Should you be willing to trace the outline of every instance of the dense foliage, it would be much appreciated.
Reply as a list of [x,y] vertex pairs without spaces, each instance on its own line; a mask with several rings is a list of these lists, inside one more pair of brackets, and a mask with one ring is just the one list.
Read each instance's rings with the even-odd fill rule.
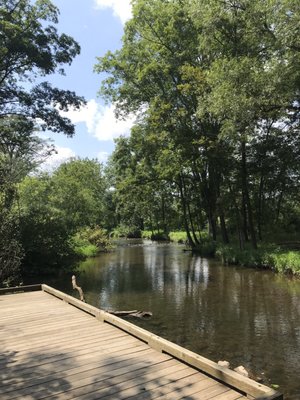
[[62,164],[53,174],[43,174],[35,176],[26,177],[19,186],[19,208],[18,212],[20,217],[21,240],[25,253],[23,263],[26,268],[24,272],[29,273],[41,272],[41,263],[43,271],[48,273],[68,266],[76,260],[77,253],[82,251],[78,247],[93,244],[96,248],[100,248],[102,243],[100,239],[101,235],[98,229],[91,230],[85,227],[95,226],[103,221],[102,215],[104,207],[104,195],[106,188],[106,183],[102,171],[102,166],[95,160],[74,159]]
[[120,116],[134,112],[138,117],[130,137],[118,139],[111,161],[116,187],[115,198],[120,222],[146,229],[158,229],[167,233],[171,229],[183,227],[192,246],[197,248],[203,241],[199,232],[207,226],[213,240],[221,238],[224,243],[237,239],[242,250],[249,241],[255,250],[260,240],[277,240],[281,236],[296,239],[300,229],[299,177],[300,157],[299,104],[300,84],[300,11],[298,3],[292,0],[280,1],[245,0],[231,1],[203,0],[173,1],[157,0],[153,1],[135,0],[133,4],[133,17],[126,25],[122,48],[99,59],[95,69],[106,74],[100,91],[104,97],[114,102]]
[[[215,254],[227,262],[273,267],[279,271],[290,270],[296,273],[300,271],[299,251],[300,213],[299,183],[300,179],[300,7],[296,0],[257,0],[133,0],[133,17],[126,25],[121,48],[98,59],[95,72],[105,73],[100,92],[105,99],[114,103],[119,117],[134,114],[138,117],[129,137],[120,137],[106,168],[95,160],[74,159],[63,164],[52,173],[32,173],[37,165],[55,149],[41,140],[37,131],[46,129],[72,136],[75,128],[60,112],[72,107],[79,108],[85,101],[70,91],[61,90],[40,79],[50,73],[63,71],[63,64],[70,64],[81,48],[74,39],[56,31],[58,9],[48,0],[0,0],[0,284],[11,284],[19,279],[21,273],[54,272],[65,267],[79,255],[93,255],[109,246],[108,235],[145,236],[155,239],[176,238],[207,255]],[[296,252],[283,251],[294,245]]]
[[56,72],[64,73],[63,64],[70,64],[80,50],[78,43],[72,38],[64,34],[58,34],[55,24],[58,20],[58,9],[48,0],[41,0],[34,2],[27,0],[0,0],[0,154],[0,219],[1,223],[0,242],[1,275],[0,283],[11,282],[18,274],[23,254],[22,245],[20,241],[20,226],[19,215],[15,211],[15,204],[18,203],[17,185],[43,158],[53,150],[51,146],[47,146],[37,135],[37,131],[46,129],[67,134],[71,136],[74,132],[74,127],[69,119],[61,116],[59,110],[66,110],[70,107],[79,108],[85,101],[73,92],[59,89],[51,86],[48,82],[41,82],[41,78],[51,73]]

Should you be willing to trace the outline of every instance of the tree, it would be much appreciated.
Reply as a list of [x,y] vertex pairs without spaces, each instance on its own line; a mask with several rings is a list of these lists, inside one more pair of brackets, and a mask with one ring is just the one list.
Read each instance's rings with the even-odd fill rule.
[[[192,245],[196,245],[200,240],[197,236],[198,225],[197,216],[201,214],[199,208],[204,210],[208,219],[212,237],[216,238],[216,222],[218,214],[217,199],[220,166],[217,162],[217,154],[226,149],[226,145],[217,143],[219,128],[218,123],[209,114],[198,117],[197,110],[199,94],[207,90],[204,71],[210,65],[208,60],[199,55],[198,30],[189,15],[188,10],[181,1],[166,2],[159,0],[150,3],[142,0],[134,2],[133,18],[126,26],[122,49],[114,53],[109,53],[101,59],[95,69],[99,72],[109,72],[109,77],[104,79],[101,91],[103,95],[116,103],[119,114],[135,111],[144,116],[143,124],[147,126],[147,135],[159,144],[155,147],[157,176],[168,177],[170,183],[175,186],[181,202],[181,209],[187,234]],[[144,152],[150,144],[150,140],[145,140]]]
[[[17,270],[20,266],[22,250],[19,242],[19,226],[18,213],[14,214],[17,207],[13,207],[17,197],[16,185],[21,181],[28,172],[32,170],[40,158],[52,151],[51,147],[38,138],[36,131],[46,129],[57,132],[62,132],[70,136],[74,135],[74,127],[69,119],[62,116],[60,111],[66,111],[69,107],[78,108],[84,103],[84,99],[73,92],[52,87],[49,83],[40,81],[44,76],[55,72],[64,73],[62,65],[71,63],[74,57],[79,54],[80,48],[75,40],[65,34],[59,34],[54,26],[58,21],[59,10],[48,0],[38,0],[34,2],[27,0],[0,0],[0,155],[0,214],[1,224],[8,227],[6,239],[2,231],[0,237],[0,257],[5,268],[11,276],[17,275]],[[1,275],[0,284],[7,278]]]
[[53,174],[51,179],[53,187],[52,197],[48,200],[61,212],[69,232],[75,231],[86,226],[101,225],[104,218],[105,208],[104,196],[107,190],[107,184],[104,175],[102,164],[95,160],[75,158],[60,165]]
[[[150,3],[144,0],[135,0],[133,4],[133,17],[126,25],[122,48],[99,59],[95,70],[108,73],[103,81],[101,92],[104,97],[116,104],[118,116],[133,112],[139,115],[144,131],[139,148],[145,157],[138,155],[133,139],[126,142],[131,168],[130,178],[124,177],[123,187],[134,186],[136,177],[142,169],[150,166],[144,162],[152,150],[152,165],[157,180],[168,181],[175,185],[170,191],[179,195],[185,229],[192,245],[198,245],[197,227],[203,225],[203,212],[213,239],[221,232],[223,241],[228,242],[228,229],[239,237],[241,249],[249,239],[255,249],[269,218],[262,218],[263,208],[271,211],[271,224],[275,225],[284,203],[291,204],[291,199],[295,199],[293,181],[299,182],[299,16],[299,5],[293,0],[265,2],[261,0],[216,1],[192,0],[187,2],[156,0]],[[155,201],[157,191],[150,196]]]
[[158,153],[157,150],[158,144],[150,143],[149,136],[144,133],[146,128],[142,123],[133,128],[130,139],[122,137],[116,140],[116,148],[110,160],[110,167],[114,175],[114,195],[116,206],[116,211],[119,218],[119,224],[129,227],[131,233],[138,232],[142,229],[159,231],[167,236],[170,229],[173,224],[172,206],[172,195],[170,194],[168,182],[160,176],[157,170],[155,160]]
[[70,233],[64,219],[64,215],[60,210],[53,206],[51,200],[53,196],[53,186],[51,178],[47,173],[40,176],[26,177],[19,186],[20,208],[19,212],[20,216],[20,241],[24,250],[24,256],[22,262],[22,275],[55,273],[59,270],[67,269],[71,263],[75,261],[76,257],[70,239]]
[[69,119],[62,117],[59,110],[66,110],[70,107],[79,108],[83,103],[83,98],[79,97],[73,92],[51,87],[50,83],[42,82],[32,86],[37,77],[42,77],[55,72],[64,73],[62,65],[71,63],[73,59],[81,51],[78,43],[72,38],[64,34],[59,35],[56,28],[52,24],[58,22],[58,9],[48,0],[40,0],[33,3],[28,0],[0,0],[0,35],[1,39],[0,52],[0,119],[15,115],[23,116],[33,121],[38,121],[41,128],[73,135],[74,127]]
[[19,282],[20,278],[20,269],[21,261],[24,255],[22,247],[20,243],[19,230],[15,221],[12,215],[6,210],[2,209],[0,213],[0,266],[1,264],[0,273],[0,285],[10,286],[14,284]]
[[66,268],[76,260],[76,256],[72,239],[75,234],[83,228],[89,228],[102,224],[105,207],[104,198],[106,190],[106,182],[103,176],[101,164],[97,160],[74,159],[62,164],[52,175],[46,174],[26,177],[19,186],[20,221],[21,241],[25,255],[23,263],[23,272],[28,274],[35,273],[53,273],[58,270]]
[[[221,124],[221,134],[231,145],[238,170],[235,175],[237,187],[234,193],[238,201],[237,213],[240,217],[244,239],[250,234],[253,247],[256,247],[256,232],[262,238],[262,205],[270,193],[264,193],[266,187],[266,166],[277,157],[276,164],[281,166],[283,153],[278,146],[274,147],[278,133],[282,138],[287,154],[292,157],[294,165],[293,172],[284,168],[284,181],[293,175],[299,176],[296,168],[298,155],[288,143],[294,142],[299,126],[299,70],[297,66],[299,59],[299,8],[294,1],[279,2],[274,0],[270,2],[244,0],[229,2],[221,2],[196,0],[191,2],[191,16],[201,32],[200,39],[200,48],[204,55],[212,60],[207,77],[208,90],[204,101],[198,103],[198,114],[210,112]],[[272,178],[275,186],[282,186],[276,172]],[[255,160],[253,150],[259,145],[260,151]],[[281,198],[280,191],[271,195]],[[255,208],[255,197],[258,201],[258,209]],[[287,39],[289,31],[291,38]],[[288,195],[287,189],[284,195]]]

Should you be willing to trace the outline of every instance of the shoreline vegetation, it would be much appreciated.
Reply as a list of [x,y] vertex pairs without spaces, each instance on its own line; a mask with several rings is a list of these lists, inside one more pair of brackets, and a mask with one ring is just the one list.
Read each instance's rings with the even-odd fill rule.
[[[281,244],[263,243],[259,244],[256,250],[247,245],[242,251],[237,244],[224,244],[210,239],[205,232],[200,235],[203,239],[201,244],[190,250],[195,253],[205,257],[212,257],[221,261],[223,265],[238,265],[246,267],[251,267],[271,270],[278,273],[291,274],[300,277],[300,245],[299,241],[282,242]],[[187,244],[187,237],[186,233],[182,231],[170,232],[167,240],[178,243]],[[157,240],[165,240],[166,234],[157,232],[143,231],[141,236],[146,239]]]
[[[210,257],[215,258],[220,261],[224,265],[238,265],[246,267],[252,267],[260,269],[269,269],[277,273],[289,274],[300,277],[300,242],[294,241],[280,243],[282,244],[268,243],[263,243],[259,244],[257,249],[253,249],[247,243],[244,249],[240,249],[238,245],[234,243],[225,245],[221,242],[215,241],[209,238],[206,232],[201,232],[202,242],[197,246],[193,248],[188,247],[193,253],[198,254],[204,257]],[[113,246],[105,230],[98,228],[83,230],[74,237],[74,248],[76,253],[80,258],[94,257],[103,252],[111,251]],[[180,244],[188,245],[187,234],[183,231],[174,231],[167,234],[162,232],[145,230],[140,232],[132,232],[126,235],[125,232],[115,231],[111,236],[115,238],[121,237],[146,239],[156,241],[168,241]]]
[[106,230],[97,226],[93,228],[86,228],[82,229],[74,235],[72,239],[75,253],[81,258],[94,257],[101,253],[110,251],[113,247],[109,238],[108,234]]

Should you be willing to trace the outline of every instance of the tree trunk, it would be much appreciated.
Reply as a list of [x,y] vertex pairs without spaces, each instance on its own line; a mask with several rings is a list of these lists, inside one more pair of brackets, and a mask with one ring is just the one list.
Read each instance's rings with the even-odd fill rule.
[[248,232],[248,222],[247,211],[246,200],[246,196],[244,191],[243,189],[242,198],[242,209],[243,227],[243,232],[246,243],[247,242],[249,241]]
[[208,217],[209,227],[209,234],[215,242],[217,239],[216,222],[216,221],[213,215],[210,206],[209,208],[209,213]]
[[168,234],[168,230],[166,222],[166,218],[165,203],[165,199],[163,194],[162,196],[162,205],[161,203],[162,209],[162,225],[164,234],[166,235]]
[[250,236],[251,238],[252,247],[255,249],[257,248],[257,242],[256,237],[253,220],[253,216],[251,203],[249,194],[248,183],[248,175],[247,168],[246,145],[245,140],[242,140],[241,144],[242,160],[242,169],[241,173],[242,177],[242,187],[244,199],[247,210],[248,219]]
[[178,184],[180,192],[180,197],[182,205],[183,210],[184,222],[185,229],[187,236],[188,241],[191,246],[194,247],[195,247],[195,243],[192,238],[189,227],[188,220],[186,203],[185,194],[183,188],[183,179],[180,175]]
[[183,181],[183,188],[185,195],[186,201],[186,205],[187,213],[189,220],[189,224],[191,228],[191,234],[193,238],[193,240],[195,244],[199,244],[199,241],[196,234],[193,220],[191,212],[190,203],[188,199],[186,194],[187,192],[186,186],[183,178],[182,183]]
[[258,234],[259,240],[262,241],[262,227],[263,209],[262,211],[263,205],[263,193],[264,183],[263,174],[261,173],[259,188],[258,201],[258,222],[257,220]]
[[223,211],[220,211],[220,216],[219,214],[220,219],[220,223],[222,239],[224,244],[228,244],[229,242],[228,232],[227,231],[225,217]]
[[276,223],[278,223],[281,209],[281,206],[283,198],[285,184],[283,184],[282,187],[282,189],[280,193],[276,209]]
[[228,185],[229,189],[233,202],[235,212],[236,216],[236,223],[237,231],[239,242],[239,246],[240,250],[243,250],[244,248],[244,244],[245,240],[243,234],[241,219],[239,207],[237,202],[235,193],[233,193],[232,187],[229,180],[228,181]]

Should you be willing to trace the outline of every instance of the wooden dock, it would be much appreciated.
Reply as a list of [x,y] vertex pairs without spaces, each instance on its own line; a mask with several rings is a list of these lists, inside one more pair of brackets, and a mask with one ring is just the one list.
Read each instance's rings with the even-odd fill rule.
[[267,387],[240,375],[209,360],[157,336],[128,322],[89,305],[45,285],[39,285],[30,287],[10,290],[0,289],[0,329],[0,400],[15,399],[80,399],[84,400],[101,399],[157,399],[222,400],[259,399],[269,400],[282,399],[282,395]]

